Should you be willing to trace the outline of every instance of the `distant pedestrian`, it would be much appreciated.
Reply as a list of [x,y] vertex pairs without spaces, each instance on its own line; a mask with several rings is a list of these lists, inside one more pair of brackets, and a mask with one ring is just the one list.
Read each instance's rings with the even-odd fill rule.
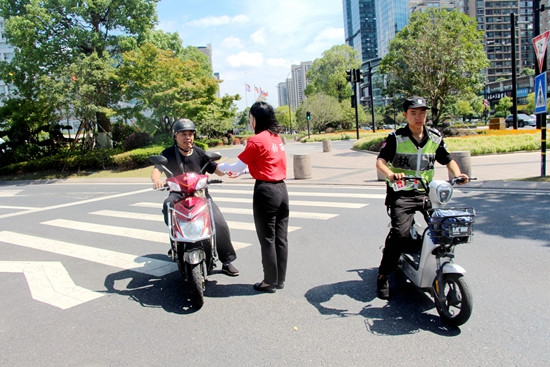
[[262,281],[253,285],[254,289],[263,292],[273,293],[278,289],[283,289],[285,284],[288,252],[288,242],[289,198],[285,182],[286,176],[286,156],[284,144],[279,134],[282,130],[282,126],[277,122],[273,107],[265,102],[256,102],[251,107],[249,115],[250,123],[255,133],[253,137],[249,138],[244,151],[238,156],[239,162],[232,164],[221,164],[217,167],[232,177],[237,177],[248,172],[256,179],[253,197],[253,215],[258,238],[261,246],[262,263],[264,276]]

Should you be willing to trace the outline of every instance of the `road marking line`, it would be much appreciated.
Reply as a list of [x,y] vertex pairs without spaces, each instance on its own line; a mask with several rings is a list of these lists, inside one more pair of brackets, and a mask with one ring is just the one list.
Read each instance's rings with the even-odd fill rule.
[[63,208],[78,205],[94,202],[100,201],[107,200],[120,197],[128,196],[145,192],[149,192],[152,190],[150,188],[129,192],[90,199],[79,201],[62,204],[46,207],[40,208],[36,208],[19,212],[0,215],[0,219],[5,218],[28,214],[44,211]]
[[[341,208],[353,208],[355,209],[364,207],[368,205],[368,204],[351,203],[318,201],[308,201],[290,200],[290,206],[311,206],[318,207]],[[245,203],[252,204],[252,199],[236,198],[227,198],[219,197],[214,200],[217,202],[222,202]]]
[[40,223],[42,224],[59,227],[66,229],[71,229],[89,232],[98,233],[142,240],[160,243],[168,243],[168,233],[126,227],[106,225],[61,219],[56,219]]
[[11,197],[17,195],[18,193],[24,191],[22,190],[0,190],[0,197]]
[[154,214],[138,213],[121,211],[109,210],[98,210],[100,211],[91,212],[90,214],[94,215],[121,218],[131,219],[138,220],[143,220],[159,222],[163,222],[164,220],[162,214]]
[[[160,215],[156,215],[144,214],[129,212],[105,210],[93,212],[91,214],[121,218],[136,219],[161,222],[164,218]],[[255,231],[255,227],[253,223],[248,222],[228,221],[228,225],[230,229]],[[101,233],[115,234],[106,230],[105,227],[112,227],[108,226],[91,224],[86,224],[87,227],[90,227],[90,231],[96,232],[93,227],[99,228]],[[81,223],[84,227],[84,222],[75,222],[75,224],[68,224],[69,228],[77,229]],[[289,226],[287,231],[291,232],[299,229],[302,227]],[[56,225],[61,227],[63,224],[59,225],[49,222],[45,222],[42,224]],[[134,238],[147,238],[138,236]],[[143,231],[141,230],[134,230],[137,231]],[[120,226],[115,228],[121,228]],[[133,230],[129,228],[125,229]],[[157,231],[152,233],[158,233]]]
[[30,207],[12,206],[7,206],[1,205],[0,208],[3,209],[9,209],[26,210],[31,210],[37,208],[35,207]]
[[[80,230],[94,233],[98,233],[142,240],[150,241],[158,243],[164,243],[168,245],[169,241],[169,235],[168,233],[117,226],[104,225],[59,219],[41,223],[44,224],[69,229]],[[232,241],[234,248],[239,249],[253,245],[248,243]]]
[[[256,229],[254,223],[245,222],[227,221],[227,223],[230,229],[243,230],[256,231]],[[290,226],[289,224],[288,228],[288,232],[292,232],[301,229],[301,227],[295,226]]]
[[[340,214],[325,213],[309,212],[304,212],[294,211],[290,210],[290,218],[310,219],[321,220],[327,220],[335,217]],[[251,209],[238,208],[228,207],[220,207],[221,212],[224,213],[236,214],[253,215],[253,210]]]
[[[385,199],[386,195],[376,194],[351,193],[333,192],[296,192],[289,190],[289,196],[319,197],[328,197],[351,198],[378,199]],[[215,189],[209,189],[212,193],[235,194],[251,194],[251,192],[239,190],[221,189]]]
[[[155,276],[163,276],[177,270],[176,264],[170,261],[166,261],[98,248],[80,245],[67,242],[54,240],[7,231],[2,231],[0,234],[0,241],[2,242],[71,257],[122,269],[131,270],[138,272]],[[166,234],[164,243],[168,243]]]
[[129,205],[135,207],[154,208],[158,208],[160,211],[162,208],[162,204],[155,202],[140,202],[136,203]]
[[49,304],[64,310],[95,299],[103,296],[103,294],[80,287],[75,284],[65,268],[60,262],[42,262],[20,261],[0,261],[0,272],[23,273],[26,279],[31,295],[34,300]]

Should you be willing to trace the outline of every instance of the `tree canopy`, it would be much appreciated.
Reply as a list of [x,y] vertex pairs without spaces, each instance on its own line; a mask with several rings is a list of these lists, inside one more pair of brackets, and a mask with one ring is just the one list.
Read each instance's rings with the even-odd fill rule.
[[334,97],[340,102],[347,100],[352,96],[352,90],[350,84],[346,79],[346,70],[360,68],[361,62],[357,50],[348,45],[335,45],[323,53],[321,58],[315,60],[306,75],[310,82],[307,87],[305,92],[308,97],[313,95],[319,93]]
[[484,78],[482,72],[489,64],[483,46],[483,31],[476,31],[476,20],[460,12],[436,9],[429,9],[423,12],[415,12],[411,15],[409,24],[401,30],[389,44],[389,53],[380,61],[379,73],[385,74],[383,89],[384,95],[395,97],[413,95],[423,95],[430,101],[433,124],[437,126],[447,106],[451,105],[463,95],[479,92],[483,87]]
[[[148,132],[167,130],[174,118],[185,117],[195,119],[199,129],[203,123],[206,135],[221,134],[232,125],[235,112],[234,102],[239,96],[216,97],[219,81],[213,75],[208,58],[195,47],[185,47],[177,33],[168,33],[152,29],[157,22],[156,9],[157,0],[99,0],[87,1],[65,0],[0,0],[0,16],[5,19],[6,40],[16,49],[12,62],[0,61],[0,79],[16,87],[16,94],[4,97],[0,115],[5,123],[3,128],[10,134],[10,143],[36,141],[30,135],[49,130],[45,125],[57,125],[60,120],[78,120],[92,132],[103,134],[105,140],[97,139],[101,146],[108,146],[111,120],[132,120]],[[31,106],[33,111],[42,109],[44,113],[30,113],[26,116],[15,113],[14,106]],[[28,136],[11,139],[14,125]]]

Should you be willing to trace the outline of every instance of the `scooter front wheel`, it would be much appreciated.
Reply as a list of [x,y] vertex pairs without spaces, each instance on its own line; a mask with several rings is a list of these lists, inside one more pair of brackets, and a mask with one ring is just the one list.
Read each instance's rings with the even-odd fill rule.
[[[457,327],[467,322],[471,315],[473,306],[473,299],[469,288],[462,274],[451,273],[453,274],[443,274],[442,284],[437,284],[437,277],[434,281],[432,290],[437,311],[443,322],[451,326]],[[441,292],[438,291],[440,286]]]
[[185,264],[188,268],[188,273],[190,277],[189,281],[192,294],[191,298],[191,302],[195,307],[200,308],[204,305],[204,300],[205,278],[202,271],[202,263],[197,264]]

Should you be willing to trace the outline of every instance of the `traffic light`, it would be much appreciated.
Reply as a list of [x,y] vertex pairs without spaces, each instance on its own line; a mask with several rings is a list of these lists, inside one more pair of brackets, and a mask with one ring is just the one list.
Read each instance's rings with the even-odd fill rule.
[[351,96],[351,107],[354,108],[356,107],[356,96],[355,94]]
[[365,80],[364,79],[363,73],[361,69],[355,69],[355,81],[359,83],[361,83]]
[[309,121],[311,119],[311,115],[309,111],[307,111],[306,114],[306,119]]
[[352,70],[346,70],[346,80],[351,83],[352,81],[353,83],[354,79],[355,69],[350,69]]

